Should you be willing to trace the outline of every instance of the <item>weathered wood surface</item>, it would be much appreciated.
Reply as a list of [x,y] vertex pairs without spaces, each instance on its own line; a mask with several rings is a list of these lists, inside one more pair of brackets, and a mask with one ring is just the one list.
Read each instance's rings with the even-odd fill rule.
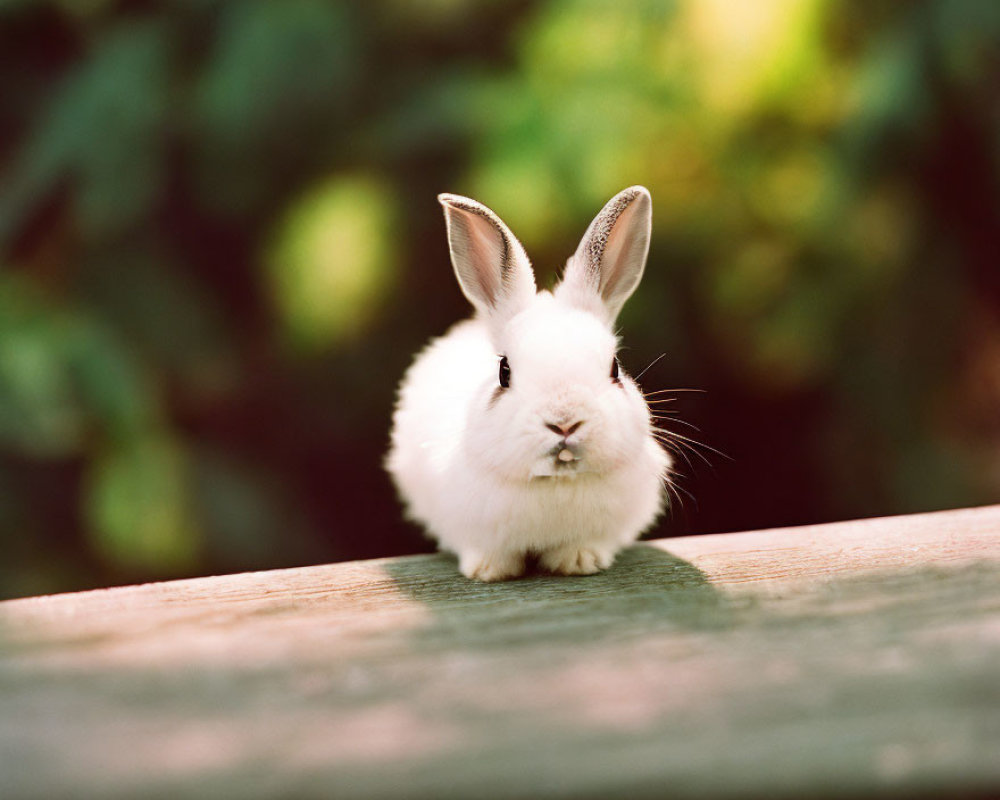
[[739,796],[987,794],[1000,790],[1000,506],[773,531],[660,540],[632,547],[607,574],[586,578],[535,577],[494,586],[461,579],[447,556],[421,556],[192,580],[0,603],[0,797],[108,796],[336,797]]

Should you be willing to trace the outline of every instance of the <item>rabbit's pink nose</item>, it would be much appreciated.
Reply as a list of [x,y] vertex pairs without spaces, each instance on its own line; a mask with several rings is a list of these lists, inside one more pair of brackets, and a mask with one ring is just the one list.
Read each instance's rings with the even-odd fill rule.
[[568,425],[561,425],[553,423],[545,423],[546,427],[550,430],[566,439],[581,427],[584,421],[581,420]]

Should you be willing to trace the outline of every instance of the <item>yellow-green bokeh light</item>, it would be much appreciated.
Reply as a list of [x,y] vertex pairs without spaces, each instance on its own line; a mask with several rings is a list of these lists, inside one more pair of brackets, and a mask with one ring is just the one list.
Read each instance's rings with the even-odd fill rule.
[[373,319],[395,274],[396,256],[393,236],[394,198],[390,190],[378,180],[365,176],[336,177],[321,184],[296,202],[281,223],[267,257],[267,278],[288,339],[297,348],[308,351],[326,350],[361,335]]

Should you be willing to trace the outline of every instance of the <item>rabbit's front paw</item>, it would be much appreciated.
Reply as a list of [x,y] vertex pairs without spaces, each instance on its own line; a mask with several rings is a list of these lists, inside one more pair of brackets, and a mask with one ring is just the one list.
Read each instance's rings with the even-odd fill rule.
[[486,554],[466,552],[461,555],[459,566],[461,573],[471,579],[487,582],[497,582],[521,576],[525,569],[525,560],[523,554],[504,552]]
[[612,564],[615,554],[615,550],[592,545],[580,546],[563,546],[542,553],[539,560],[542,567],[554,573],[566,575],[588,575],[595,574],[608,567]]

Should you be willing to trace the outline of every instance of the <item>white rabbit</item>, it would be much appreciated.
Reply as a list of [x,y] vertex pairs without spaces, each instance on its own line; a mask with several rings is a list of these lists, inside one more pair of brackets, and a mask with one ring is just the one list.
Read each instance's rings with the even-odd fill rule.
[[671,459],[653,436],[650,413],[637,384],[618,366],[613,326],[620,309],[640,281],[649,248],[652,203],[647,189],[636,185],[615,195],[592,222],[554,292],[536,291],[532,268],[521,244],[493,211],[470,199],[445,193],[437,197],[444,207],[451,258],[461,288],[476,310],[475,317],[456,325],[421,351],[401,383],[386,466],[407,506],[408,517],[422,524],[444,549],[457,554],[463,575],[484,581],[499,581],[524,574],[526,557],[535,556],[543,569],[566,575],[592,574],[610,566],[618,550],[648,529],[663,508]]

